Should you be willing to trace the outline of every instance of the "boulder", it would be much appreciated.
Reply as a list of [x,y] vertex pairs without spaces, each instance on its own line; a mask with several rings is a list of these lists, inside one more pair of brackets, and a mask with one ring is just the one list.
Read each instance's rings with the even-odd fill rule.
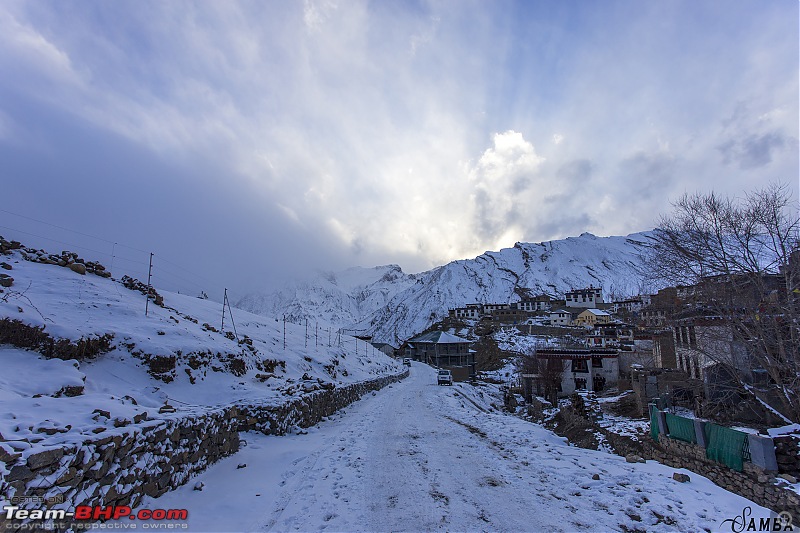
[[685,483],[690,481],[690,476],[687,475],[682,473],[676,472],[673,475],[673,480],[683,483]]
[[85,275],[86,273],[86,267],[84,264],[75,262],[77,263],[72,263],[68,265],[68,268],[74,272],[79,273],[77,274]]
[[626,462],[631,463],[644,463],[647,461],[641,457],[635,454],[630,454],[625,456]]

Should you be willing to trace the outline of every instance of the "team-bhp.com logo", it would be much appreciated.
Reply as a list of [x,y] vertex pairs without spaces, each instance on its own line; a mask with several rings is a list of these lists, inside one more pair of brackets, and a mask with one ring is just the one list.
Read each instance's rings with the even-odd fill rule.
[[[90,521],[94,522],[84,524],[84,529],[104,529],[108,528],[121,529],[135,529],[139,526],[143,529],[185,529],[189,527],[185,522],[188,518],[188,509],[141,509],[135,511],[128,506],[76,506],[73,512],[62,509],[24,509],[16,505],[3,506],[4,518],[8,521],[20,521],[16,523],[6,523],[6,529],[36,529],[32,521],[53,522],[73,522],[72,527],[76,527],[74,521]],[[126,519],[133,521],[149,521],[138,525],[136,522],[118,523],[112,526],[103,523],[99,524],[94,523],[98,521],[121,521]],[[182,523],[174,523],[177,521],[185,521]]]

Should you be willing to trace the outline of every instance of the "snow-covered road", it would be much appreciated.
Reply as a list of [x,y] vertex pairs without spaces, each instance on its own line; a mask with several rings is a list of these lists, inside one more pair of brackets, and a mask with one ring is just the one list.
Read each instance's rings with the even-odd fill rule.
[[[750,505],[755,513],[767,517],[769,512],[689,471],[691,482],[682,484],[670,479],[675,470],[656,463],[628,464],[622,457],[568,446],[563,439],[540,427],[490,409],[480,392],[471,386],[437,387],[432,368],[414,363],[409,379],[366,397],[305,434],[271,437],[249,433],[243,436],[248,443],[239,453],[214,465],[186,485],[158,499],[145,500],[143,508],[188,508],[192,531],[358,531],[501,530],[523,531],[718,530],[723,520],[741,515],[744,507]],[[197,482],[205,484],[202,491],[192,490]]]

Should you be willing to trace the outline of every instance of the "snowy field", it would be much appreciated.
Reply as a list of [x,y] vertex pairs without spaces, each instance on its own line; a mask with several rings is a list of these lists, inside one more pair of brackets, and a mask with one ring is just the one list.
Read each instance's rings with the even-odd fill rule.
[[[191,531],[591,531],[730,531],[730,524],[722,521],[742,514],[743,507],[750,506],[755,515],[769,516],[769,511],[719,487],[695,473],[669,468],[654,462],[629,464],[622,457],[574,447],[541,427],[493,410],[479,390],[465,384],[437,387],[433,368],[414,362],[409,379],[364,398],[306,433],[274,438],[252,433],[243,435],[248,444],[240,452],[216,464],[184,486],[157,499],[145,499],[142,508],[188,508]],[[671,478],[676,470],[691,476],[691,482],[682,484]],[[192,490],[200,482],[204,490]]]

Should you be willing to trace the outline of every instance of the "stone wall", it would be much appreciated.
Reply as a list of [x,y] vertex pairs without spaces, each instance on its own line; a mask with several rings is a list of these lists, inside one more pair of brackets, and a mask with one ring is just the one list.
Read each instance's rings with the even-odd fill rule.
[[[408,376],[408,369],[399,374],[325,390],[316,391],[280,404],[234,405],[197,415],[150,421],[121,428],[116,435],[91,438],[82,442],[37,450],[17,450],[7,442],[0,442],[0,500],[34,510],[42,507],[73,510],[78,505],[125,506],[137,507],[144,496],[156,497],[185,483],[194,475],[220,459],[239,450],[239,431],[255,430],[272,435],[281,435],[295,427],[310,427],[371,391],[375,391]],[[15,528],[15,524],[7,524],[0,514],[0,530]]]
[[788,436],[784,436],[772,437],[775,444],[775,454],[779,472],[789,474],[796,478],[800,478],[800,443],[796,437]]
[[237,417],[240,431],[254,430],[270,435],[283,435],[296,426],[303,428],[312,426],[362,397],[366,393],[378,390],[392,383],[397,382],[408,376],[407,368],[403,373],[327,390],[320,390],[312,392],[279,405],[259,404],[239,405]]
[[[640,442],[610,432],[571,407],[566,407],[561,409],[556,418],[556,433],[567,438],[576,445],[596,450],[598,442],[595,435],[602,435],[611,446],[615,453],[625,456],[634,454],[646,459],[655,460],[670,467],[686,469],[706,477],[716,484],[728,490],[776,512],[788,511],[795,517],[800,517],[800,495],[793,491],[774,484],[776,472],[763,469],[752,463],[745,461],[742,472],[737,472],[722,464],[707,458],[705,447],[695,444],[689,443],[660,434],[658,444],[649,437]],[[776,454],[781,473],[791,465],[797,465],[796,448],[792,448],[790,444],[780,445],[776,440]],[[781,467],[781,455],[786,456]],[[796,446],[797,441],[793,439],[792,443]]]
[[737,472],[718,462],[708,459],[704,448],[700,445],[685,442],[660,434],[658,443],[651,440],[644,443],[644,452],[643,457],[656,460],[671,467],[687,469],[704,476],[725,489],[740,495],[760,505],[777,512],[788,511],[795,517],[800,516],[800,496],[794,491],[774,485],[774,475],[749,462],[744,463],[743,472]]
[[[135,507],[145,495],[156,497],[184,483],[192,476],[218,460],[237,451],[239,447],[237,412],[235,407],[183,418],[153,421],[125,428],[125,432],[110,436],[93,438],[78,444],[66,444],[61,447],[51,447],[31,453],[20,453],[5,445],[0,448],[5,450],[0,458],[5,465],[5,471],[0,479],[0,499],[23,508],[41,508],[42,503],[33,498],[42,498],[48,508],[72,509],[78,505],[125,506]],[[0,529],[11,527],[0,516]]]

